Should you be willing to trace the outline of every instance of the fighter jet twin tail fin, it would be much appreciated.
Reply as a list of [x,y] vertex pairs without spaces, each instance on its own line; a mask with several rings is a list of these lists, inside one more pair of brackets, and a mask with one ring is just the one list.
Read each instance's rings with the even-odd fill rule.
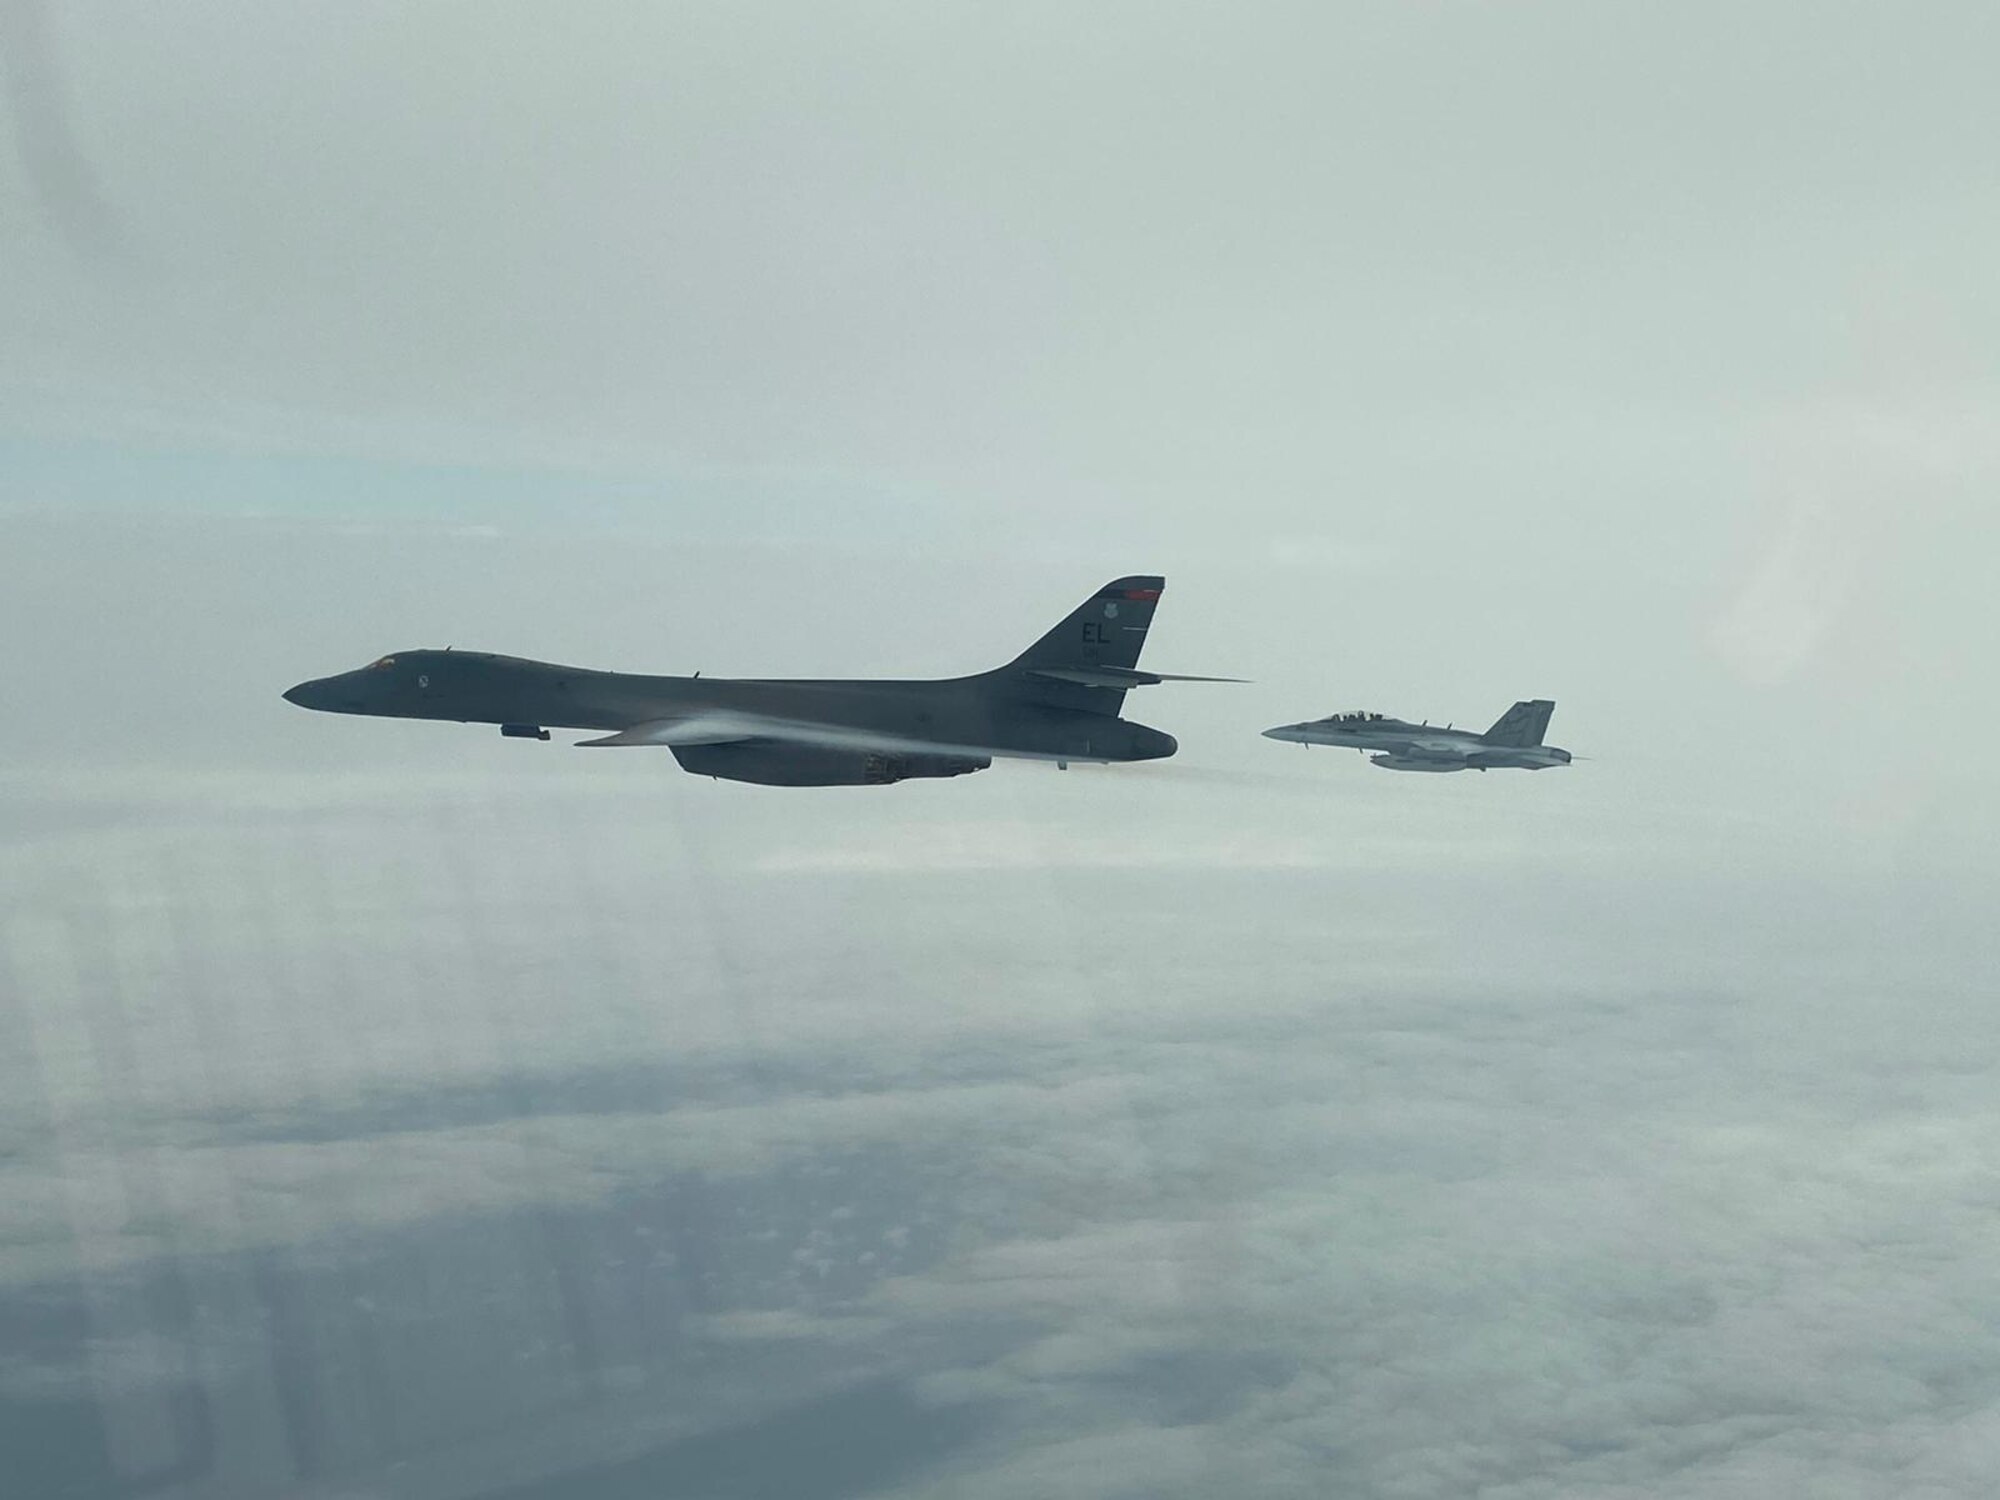
[[1516,703],[1482,736],[1487,743],[1497,746],[1524,748],[1542,744],[1555,707],[1553,700],[1529,700]]

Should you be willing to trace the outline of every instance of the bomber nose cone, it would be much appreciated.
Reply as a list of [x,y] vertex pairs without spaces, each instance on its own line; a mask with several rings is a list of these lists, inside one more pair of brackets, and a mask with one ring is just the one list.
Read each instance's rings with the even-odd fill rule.
[[283,692],[284,700],[299,707],[320,712],[355,714],[367,713],[370,708],[370,696],[358,679],[359,674],[350,673],[304,681]]

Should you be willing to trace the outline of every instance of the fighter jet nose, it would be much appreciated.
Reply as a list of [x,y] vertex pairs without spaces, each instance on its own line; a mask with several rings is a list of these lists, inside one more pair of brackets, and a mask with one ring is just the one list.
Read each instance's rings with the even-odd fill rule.
[[304,695],[308,685],[303,683],[286,690],[282,695],[283,699],[289,703],[303,707],[307,706]]

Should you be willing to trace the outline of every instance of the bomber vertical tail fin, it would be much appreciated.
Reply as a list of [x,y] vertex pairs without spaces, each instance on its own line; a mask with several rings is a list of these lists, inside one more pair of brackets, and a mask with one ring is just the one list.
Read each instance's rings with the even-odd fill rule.
[[1154,574],[1124,577],[1105,585],[1006,667],[982,675],[986,680],[1005,683],[1012,694],[1062,708],[1116,717],[1126,689],[1170,681],[1238,682],[1244,679],[1153,672],[1136,667],[1165,579]]
[[1135,575],[1108,582],[995,676],[1017,678],[1035,699],[1065,707],[1116,716],[1122,704],[1124,688],[1160,679],[1135,668],[1165,582],[1160,575]]
[[1134,670],[1165,581],[1161,576],[1131,576],[1109,582],[1013,661],[1012,666],[1030,670],[1107,668],[1127,671]]
[[1497,746],[1523,748],[1541,745],[1555,707],[1553,700],[1524,700],[1516,703],[1482,736],[1486,743]]

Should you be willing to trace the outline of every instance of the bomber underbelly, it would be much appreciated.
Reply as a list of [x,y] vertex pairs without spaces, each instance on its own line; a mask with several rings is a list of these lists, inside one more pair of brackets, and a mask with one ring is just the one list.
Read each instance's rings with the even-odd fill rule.
[[690,773],[761,785],[784,786],[816,786],[890,784],[907,779],[951,777],[986,769],[991,757],[938,754],[902,753],[796,745],[764,741],[747,741],[743,743],[672,747],[676,761]]

